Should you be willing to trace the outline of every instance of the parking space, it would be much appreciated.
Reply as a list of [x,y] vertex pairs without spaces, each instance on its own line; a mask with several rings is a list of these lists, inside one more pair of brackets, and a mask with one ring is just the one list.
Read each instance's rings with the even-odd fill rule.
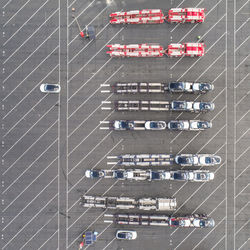
[[[4,11],[3,90],[1,94],[3,98],[2,147],[2,245],[2,249],[78,249],[83,231],[98,230],[97,243],[84,249],[229,249],[229,244],[234,244],[234,249],[248,249],[249,213],[249,164],[247,160],[249,149],[249,88],[247,84],[249,77],[248,67],[249,57],[249,0],[236,1],[235,8],[225,0],[193,0],[157,1],[157,6],[152,6],[151,0],[108,0],[104,1],[90,0],[85,1],[71,0],[66,4],[59,1],[5,1]],[[207,153],[221,156],[222,164],[208,169],[215,173],[215,180],[207,183],[177,182],[130,182],[107,179],[91,180],[84,176],[86,169],[116,169],[117,165],[107,165],[107,156],[126,153],[164,153],[168,154],[191,153]],[[82,194],[106,196],[151,197],[177,197],[178,208],[173,215],[182,215],[194,213],[205,213],[215,219],[215,228],[192,229],[134,226],[139,238],[134,241],[120,241],[115,239],[116,229],[129,229],[130,227],[104,223],[103,214],[116,211],[80,207],[79,201]],[[201,24],[109,25],[109,14],[114,11],[125,10],[159,8],[165,12],[172,7],[203,7],[207,9],[205,22]],[[206,56],[198,58],[111,58],[106,53],[108,44],[159,43],[165,47],[172,42],[195,42],[199,40],[206,44]],[[110,93],[101,93],[101,84],[112,84],[116,82],[169,82],[174,80],[212,82],[216,89],[204,95],[180,94],[137,95],[117,95]],[[168,112],[118,112],[101,110],[102,101],[111,101],[119,99],[210,101],[215,103],[215,110],[207,113]],[[152,120],[199,119],[212,121],[213,127],[209,130],[196,132],[150,131],[119,131],[100,130],[100,121],[107,121],[116,119],[139,120]],[[62,82],[60,95],[42,94],[39,89],[40,84],[46,82],[57,83]],[[81,38],[76,18],[83,32],[91,24],[96,30],[96,40]],[[167,168],[172,170],[180,167],[172,166]],[[234,17],[229,14],[235,12]]]
[[42,1],[5,1],[3,24],[3,58],[2,90],[1,94],[2,100],[2,133],[2,187],[2,238],[1,245],[2,249],[35,249],[40,247],[46,249],[55,249],[57,245],[58,221],[58,100],[58,95],[41,94],[40,85],[45,82],[58,83],[59,68],[58,57],[59,26],[58,19],[58,1]]
[[235,122],[235,152],[236,150],[235,159],[235,164],[236,168],[235,175],[235,231],[236,249],[247,249],[249,246],[249,208],[250,210],[249,199],[250,195],[249,190],[249,165],[247,160],[247,156],[249,152],[249,124],[249,106],[248,108],[250,90],[247,83],[249,80],[249,53],[245,53],[250,50],[249,43],[249,30],[250,26],[249,21],[249,1],[240,1],[236,4],[235,27],[235,100],[235,109],[236,113]]
[[[132,247],[136,249],[151,249],[155,246],[162,250],[167,243],[171,248],[185,249],[199,247],[206,245],[210,249],[216,245],[225,246],[225,227],[226,213],[225,190],[225,162],[219,167],[211,169],[217,173],[214,183],[199,184],[193,183],[141,183],[106,180],[89,180],[84,177],[84,170],[93,168],[116,169],[116,165],[107,165],[106,156],[127,153],[213,153],[220,155],[224,160],[226,153],[225,141],[226,129],[226,96],[225,92],[226,60],[226,27],[225,20],[226,12],[225,1],[192,1],[189,5],[200,7],[206,7],[208,11],[206,22],[201,25],[144,25],[112,26],[108,25],[108,14],[114,10],[127,9],[142,9],[142,3],[130,1],[123,4],[114,1],[109,5],[100,16],[95,1],[88,9],[88,14],[80,16],[82,23],[91,22],[90,16],[93,10],[97,10],[92,16],[94,20],[91,24],[95,26],[99,36],[97,40],[89,42],[79,39],[70,38],[69,49],[72,53],[70,57],[69,66],[71,70],[69,80],[71,84],[69,102],[69,177],[70,184],[68,196],[69,202],[69,246],[71,250],[78,245],[80,234],[87,229],[96,229],[100,234],[94,248],[102,249],[128,249]],[[100,195],[142,197],[176,196],[179,206],[175,214],[182,214],[198,212],[207,213],[216,220],[216,227],[211,230],[176,230],[164,228],[148,228],[134,227],[139,233],[138,240],[131,243],[114,240],[114,233],[118,227],[114,225],[103,224],[103,214],[108,211],[93,209],[84,209],[79,206],[79,198],[83,193],[91,195]],[[167,113],[154,113],[150,112],[136,113],[100,111],[101,102],[105,100],[130,99],[153,99],[146,95],[120,96],[100,93],[100,84],[107,83],[139,81],[160,82],[168,82],[172,80],[210,81],[215,85],[215,91],[205,95],[172,95],[168,94],[153,96],[157,100],[172,100],[176,99],[213,101],[216,106],[215,111],[207,114]],[[160,43],[166,47],[171,41],[176,42],[196,41],[199,34],[207,46],[207,53],[205,57],[198,59],[183,58],[179,59],[160,58],[152,59],[147,58],[141,59],[112,59],[107,56],[105,46],[110,43],[134,43],[149,42]],[[157,119],[169,121],[169,119],[184,119],[199,118],[213,121],[213,129],[203,132],[194,133],[180,132],[116,132],[99,130],[99,121],[118,119]],[[162,1],[157,6],[165,10],[173,6]],[[150,1],[143,1],[143,8],[151,8]],[[185,1],[179,1],[176,5],[185,7]],[[75,23],[74,29],[78,32]]]

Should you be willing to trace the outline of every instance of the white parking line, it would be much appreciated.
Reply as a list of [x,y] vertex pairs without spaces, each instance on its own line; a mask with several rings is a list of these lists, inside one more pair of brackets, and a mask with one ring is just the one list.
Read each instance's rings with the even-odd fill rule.
[[[71,23],[75,22],[75,19],[78,19],[80,15],[81,16],[95,1],[96,0],[93,0],[88,6],[75,17],[73,21],[68,24],[68,28],[73,24]],[[105,9],[108,7],[107,5]]]
[[5,9],[7,5],[11,3],[12,1],[13,0],[9,0],[3,7],[3,9]]
[[28,37],[15,51],[2,63],[5,64],[20,48],[25,44],[26,44],[27,41],[36,34],[45,23],[50,20],[51,17],[57,12],[58,12],[59,9],[55,10],[42,24]]
[[[211,216],[212,213],[213,215],[213,213],[222,203],[226,201],[226,198],[224,198],[212,211],[207,215]],[[224,183],[226,183],[226,180],[224,180]]]
[[81,161],[77,163],[68,173],[68,175],[78,167],[80,163],[81,165],[82,161],[83,161],[97,148],[109,135],[114,131],[110,131],[101,141],[97,144],[96,145],[91,151],[88,151],[90,152],[86,155],[85,156],[82,160],[79,160]]
[[[225,13],[224,16],[221,17],[208,31],[204,34],[203,34],[199,40],[199,41],[203,39],[208,33],[209,32],[227,15]],[[198,24],[197,24],[184,36],[178,43],[182,41],[197,25],[200,25]],[[176,64],[184,58],[182,57],[181,56],[180,60],[179,60],[169,69],[173,69]],[[207,15],[208,17],[209,13],[222,1],[218,2],[216,6],[214,6],[214,8],[209,11]],[[174,30],[179,24],[173,29]],[[206,53],[209,51],[208,49]],[[199,60],[201,57],[198,59]]]
[[17,86],[4,98],[3,99],[2,101],[4,101],[18,88],[31,74],[36,70],[50,57],[59,47],[58,45],[46,58],[41,61],[43,62],[40,62],[38,66],[29,73]]
[[239,228],[235,234],[235,236],[247,225],[250,221],[250,220],[247,220],[243,225],[243,226]]
[[226,217],[225,217],[216,225],[215,226],[212,230],[210,230],[208,234],[204,237],[202,239],[193,249],[193,250],[197,248],[211,233],[224,221]]
[[[178,192],[189,182],[187,180],[173,195],[174,198]],[[225,161],[219,168],[218,167],[214,173],[217,173],[215,172],[219,171],[219,169],[225,165]],[[226,145],[225,144],[217,150],[214,154],[217,154],[220,150],[222,148]],[[171,232],[171,237],[176,230],[177,232],[177,228],[172,234]],[[200,188],[204,183],[199,187],[200,190]]]
[[[9,191],[9,188],[13,186],[16,182],[18,180],[33,166],[35,162],[37,162],[46,152],[47,154],[48,149],[49,151],[50,149],[57,141],[57,138],[51,145],[47,147],[47,148],[42,154],[38,156],[39,157],[35,159],[37,160],[35,160],[26,168],[25,169],[19,176],[18,174],[18,178],[17,178],[13,181],[12,182],[2,193],[3,194],[7,192],[8,189]],[[55,160],[59,159],[58,158],[57,156],[52,162],[51,164],[53,164]]]
[[[82,49],[78,51],[76,55],[68,61],[68,64],[70,64],[81,52],[85,50],[86,46],[87,48],[88,46],[92,41],[91,39]],[[96,39],[100,33],[104,30],[105,30],[107,26],[109,26],[110,23],[107,24],[103,27],[101,31],[99,31],[96,35]]]
[[235,52],[239,50],[237,49],[241,49],[240,48],[250,37],[249,35],[237,48],[235,51]]
[[19,68],[23,66],[23,65],[36,51],[40,49],[42,45],[48,41],[59,29],[59,27],[55,29],[41,44],[37,47],[36,48],[32,53],[30,53],[28,57],[23,61],[22,60],[22,64],[21,62],[18,67],[15,68],[15,70],[13,70],[11,74],[9,74],[7,78],[4,79],[3,83],[5,83]]
[[242,101],[243,100],[247,97],[248,97],[248,96],[250,92],[249,90],[236,104],[235,107],[237,107]]
[[226,236],[224,235],[213,247],[211,250],[217,249],[216,248],[221,242],[222,241],[224,240]]
[[[173,212],[173,215],[179,211],[181,207],[182,208],[197,192],[206,184],[208,183],[205,182],[203,183],[198,187],[200,188],[195,189],[197,190],[193,192],[187,200],[184,200],[186,201],[182,203],[180,207],[178,207],[178,209]],[[216,192],[218,188],[220,188],[222,184],[224,184],[225,181],[224,181],[215,189],[214,189],[212,193],[197,207],[195,211],[205,202]],[[220,166],[215,172],[216,173],[224,164]]]
[[[31,185],[45,172],[55,161],[55,159],[56,161],[58,157],[56,157],[41,173],[27,186],[26,187],[23,191],[16,196],[16,198],[11,201],[2,211],[3,212],[4,212],[18,199]],[[5,189],[4,193],[6,191]]]
[[4,28],[18,13],[31,1],[29,0],[19,8],[18,7],[18,11],[6,22],[5,23],[3,26]]
[[[186,76],[186,74],[191,68],[197,64],[202,57],[199,57],[187,70],[183,73],[179,79],[181,79],[185,74]],[[225,36],[226,32],[221,36],[221,37],[217,39],[215,43],[208,49],[206,53],[207,53],[220,41],[223,36]]]
[[[4,119],[14,110],[21,104],[19,103],[22,103],[29,94],[33,92],[33,90],[37,88],[48,76],[49,75],[59,66],[57,64],[43,79],[28,92],[14,107],[1,119]],[[27,117],[25,116],[30,113],[30,111],[34,110],[34,109],[47,95],[46,93],[43,98],[40,99],[38,103],[37,103],[33,106],[32,107],[29,111],[28,113],[27,113],[16,123],[15,124],[4,136],[5,137],[19,122],[25,118],[23,117]]]
[[201,24],[196,23],[198,24],[196,24],[189,30],[190,31],[186,33],[177,43],[181,43],[179,42],[183,41],[183,39],[187,36],[199,25]]
[[[69,9],[77,0],[73,0],[72,3],[71,2],[68,6]],[[86,9],[87,9],[87,8],[86,7]]]
[[[67,118],[70,118],[73,114],[74,116],[74,113],[78,111],[86,102],[88,102],[89,99],[97,92],[98,92],[101,87],[101,86],[95,90],[80,106]],[[118,71],[120,71],[124,66],[124,64],[122,65],[109,77],[108,78],[105,82],[102,83],[105,84],[114,76],[114,75],[118,73]]]
[[226,123],[216,134],[211,137],[213,138],[211,138],[199,149],[197,153],[200,153],[202,149],[206,146],[220,133],[226,126]]
[[214,83],[224,72],[225,74],[226,69],[225,69],[211,82]]
[[249,205],[250,201],[248,201],[239,211],[239,212],[235,214],[235,218],[236,217]]
[[[101,103],[97,108],[88,115],[89,116],[85,118],[74,130],[70,133],[68,137],[70,137],[78,128],[82,126],[82,124],[83,124],[97,111],[103,104]],[[115,110],[114,110],[108,114],[105,119],[111,115]],[[113,94],[111,94],[106,100],[110,98]]]
[[[108,210],[106,209],[91,223],[84,231],[83,229],[84,232],[88,230],[102,215]],[[68,230],[83,216],[83,214],[77,218],[67,229]]]
[[236,31],[235,33],[236,33],[248,22],[250,18],[246,18],[248,19],[241,25],[240,26]]
[[81,85],[81,87],[73,94],[68,98],[68,102],[69,101],[73,98],[72,97],[76,95],[76,93],[78,93],[91,79],[92,81],[92,77],[93,79],[95,75],[102,70],[102,68],[106,66],[106,64],[108,64],[112,59],[111,57],[109,60],[104,63],[101,67],[101,68],[98,69],[85,83]]
[[[124,139],[119,140],[104,156],[91,168],[91,170],[95,168],[105,157],[106,159],[106,156],[116,148],[123,140]],[[84,175],[80,180],[76,182],[74,186],[73,186],[69,189],[68,193],[72,191],[74,187],[80,183],[85,177]],[[88,189],[85,193],[85,194],[89,192],[97,183],[96,183]],[[116,164],[111,168],[112,169]],[[100,179],[97,181],[101,180],[103,179]]]
[[245,192],[246,187],[247,189],[250,184],[249,182],[248,185],[247,185],[235,196],[235,200],[244,190]]
[[[72,153],[73,152],[74,152],[76,148],[78,148],[91,134],[102,124],[99,123],[86,137],[82,140],[72,149],[68,155],[69,157]],[[108,114],[105,118],[104,120],[106,120],[113,112],[114,114],[114,110]]]
[[115,237],[101,250],[105,250],[109,245],[113,243],[113,241],[117,238]]
[[109,190],[117,184],[117,182],[119,182],[119,180],[118,180],[116,181],[114,181],[116,182],[112,184],[102,195],[103,196],[109,191],[111,191]]
[[2,249],[5,249],[7,245],[8,247],[9,243],[13,241],[14,238],[15,240],[16,236],[17,236],[22,232],[29,223],[43,211],[45,207],[47,207],[50,203],[52,201],[56,198],[58,194],[56,194],[52,199],[45,204],[45,206],[43,206],[43,207],[35,216],[30,219],[28,223],[27,223],[23,226],[22,227],[10,240],[6,243]]
[[249,241],[250,237],[237,249],[239,250]]
[[246,150],[244,150],[242,154],[241,154],[236,158],[236,162],[250,149],[250,146],[248,146]]
[[[70,211],[76,204],[80,202],[81,198],[79,198],[69,209],[68,207],[68,211]],[[90,209],[90,208],[89,207],[89,209]],[[87,210],[88,210],[88,209],[87,208]]]
[[244,58],[235,68],[234,70],[236,71],[248,58],[250,54]]
[[250,130],[250,128],[248,128],[247,131],[242,134],[239,138],[240,139],[237,139],[236,143],[238,143],[243,136]]
[[[221,184],[216,187],[216,189],[214,189],[212,193],[211,192],[207,198],[206,196],[206,199],[200,204],[199,205],[191,214],[192,214],[198,210],[212,195],[225,183],[225,179]],[[218,206],[219,207],[221,204],[221,203],[225,201],[225,198],[220,204],[219,202],[219,206],[218,204],[210,214],[212,214],[212,212],[216,210]]]
[[[176,250],[177,250],[180,245],[188,238],[189,238],[189,237],[196,229],[195,227],[181,242],[173,249]],[[175,231],[177,231],[176,229]],[[178,228],[177,227],[177,229],[178,229]]]
[[[29,21],[30,21],[35,14],[43,7],[44,7],[44,5],[48,2],[50,1],[48,0],[41,6],[40,6],[38,10],[32,14],[28,20],[22,24],[22,25],[17,31],[16,30],[12,36],[11,34],[11,37],[7,39],[8,40],[3,43],[3,47],[4,46],[19,32],[28,22]],[[6,26],[6,23],[5,24]]]
[[199,80],[213,65],[223,56],[225,56],[223,55],[227,52],[225,50],[215,61],[214,60],[212,64],[210,64],[210,66],[205,69],[207,70],[203,71],[203,72],[195,81],[195,82]]
[[236,180],[250,167],[250,165],[248,165],[235,179]]
[[28,130],[17,140],[17,138],[14,139],[16,140],[15,143],[3,154],[3,158],[4,157],[11,151],[13,147],[27,135],[41,120],[53,109],[54,109],[54,105],[49,109],[48,110],[48,111],[43,114]]
[[250,112],[250,110],[248,110],[236,123],[236,127],[240,121]]
[[82,70],[83,69],[96,57],[97,54],[98,55],[106,46],[107,45],[111,42],[109,41],[112,41],[124,28],[124,27],[120,29],[107,43],[100,49],[96,52],[97,53],[86,62],[88,63],[86,63],[72,76],[69,80],[69,82],[73,80],[71,79],[74,79],[76,75],[77,76]]
[[54,122],[41,136],[27,149],[25,151],[21,156],[20,155],[16,161],[15,159],[15,162],[11,164],[9,168],[4,172],[3,173],[2,175],[5,175],[16,163],[20,159],[24,156],[27,151],[29,151],[29,149],[33,147],[36,143],[37,142],[53,127],[58,121],[58,120]]
[[186,144],[177,154],[181,153],[192,141],[202,132],[200,131]]
[[241,80],[240,81],[235,87],[236,89],[249,75],[249,73]]
[[54,237],[54,235],[58,233],[59,231],[59,229],[56,230],[58,231],[56,231],[43,243],[38,249],[38,250],[42,249],[43,246],[50,240]]
[[240,7],[238,11],[235,11],[237,12],[233,15],[237,15],[239,12],[240,10],[241,12],[242,7],[243,9],[245,5],[248,4],[249,0],[247,0],[245,4],[243,4],[241,8]]
[[25,244],[19,249],[21,250],[34,238],[37,234],[41,232],[42,229],[43,231],[43,228],[47,226],[55,217],[55,216],[59,214],[59,212],[56,212],[52,217],[52,218],[47,221],[33,236],[32,234],[32,237],[28,239],[29,240],[25,242]]
[[16,215],[2,230],[3,232],[18,216],[31,204],[32,204],[35,199],[39,197],[42,192],[48,188],[46,187],[48,187],[57,179],[58,175],[56,177],[52,179],[53,180],[48,183],[50,184],[48,184],[34,197],[21,211],[17,214]]
[[[100,15],[106,10],[108,6],[106,6],[100,13],[87,24],[82,30],[83,32],[86,28],[86,27],[90,25],[93,21],[99,17],[99,15]],[[71,43],[78,37],[79,37],[79,34],[73,38],[68,44],[69,47]]]
[[[111,222],[109,225],[105,227],[105,228],[102,232],[97,235],[97,238],[101,236],[112,224]],[[85,250],[89,248],[87,247],[90,247],[90,245],[88,245],[85,249]]]

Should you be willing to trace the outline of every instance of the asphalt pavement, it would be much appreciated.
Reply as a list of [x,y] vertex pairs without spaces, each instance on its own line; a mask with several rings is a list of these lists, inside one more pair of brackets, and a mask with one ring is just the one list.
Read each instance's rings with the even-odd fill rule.
[[[1,249],[78,249],[82,233],[87,230],[95,230],[99,232],[96,244],[83,249],[134,249],[138,250],[167,249],[249,249],[249,197],[249,122],[250,118],[249,99],[249,8],[249,1],[203,0],[173,0],[169,1],[135,0],[113,0],[27,1],[5,0],[2,4],[2,50],[1,133],[1,165],[2,219]],[[215,172],[215,180],[209,183],[165,182],[134,182],[86,179],[84,175],[85,169],[114,169],[118,166],[107,165],[107,156],[127,153],[210,153],[222,156],[222,164],[208,169]],[[205,213],[214,218],[216,227],[209,229],[178,229],[158,227],[122,226],[104,223],[103,213],[115,213],[115,211],[82,208],[79,203],[82,194],[106,196],[151,197],[177,197],[178,207],[173,215],[183,215],[193,213]],[[166,13],[172,7],[206,7],[206,21],[202,24],[109,25],[109,14],[114,11],[153,8],[161,9]],[[196,42],[199,35],[206,45],[206,56],[199,58],[111,58],[106,53],[108,44],[159,43],[165,47],[172,42]],[[215,87],[213,91],[203,95],[182,94],[120,95],[101,93],[101,84],[113,84],[117,82],[169,82],[174,80],[201,81],[214,83]],[[215,110],[209,113],[151,112],[118,112],[101,110],[102,101],[110,101],[119,99],[166,100],[196,100],[211,101],[215,103]],[[100,130],[100,121],[115,119],[159,120],[192,119],[212,120],[214,128],[199,132],[144,131],[123,132]],[[134,241],[120,241],[115,239],[116,229],[130,229],[137,230],[138,238]],[[87,25],[94,25],[96,32],[96,40],[92,41],[79,36],[79,28],[73,16],[77,17],[81,30]],[[39,86],[43,82],[61,83],[60,95],[40,93]],[[179,169],[177,165],[166,169]]]

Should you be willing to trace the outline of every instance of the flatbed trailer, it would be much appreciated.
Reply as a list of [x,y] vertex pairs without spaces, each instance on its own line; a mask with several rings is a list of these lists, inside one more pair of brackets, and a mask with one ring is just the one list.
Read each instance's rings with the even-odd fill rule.
[[125,111],[179,111],[184,112],[182,111],[191,112],[204,112],[213,111],[215,106],[214,103],[208,102],[204,102],[182,101],[160,101],[140,100],[116,100],[113,102],[109,101],[105,101],[101,102],[106,106],[101,107],[102,110],[106,110]]
[[200,94],[204,94],[214,89],[214,85],[210,83],[202,82],[192,82],[178,81],[180,82],[172,81],[174,82],[164,83],[152,83],[144,82],[124,83],[118,82],[111,86],[110,84],[103,84],[100,86],[107,89],[105,89],[101,90],[101,93],[110,93],[112,92],[116,94],[135,94],[139,93],[141,94],[160,93],[164,93],[168,92],[173,93],[185,93]]
[[117,111],[169,111],[171,107],[170,108],[171,103],[168,101],[146,101],[140,100],[132,101],[122,100],[118,100],[113,102],[105,101],[101,103],[106,105],[108,106],[102,107],[102,110],[110,110],[114,109]]
[[104,214],[105,219],[104,220],[105,223],[114,223],[120,225],[128,225],[157,226],[180,227],[185,228],[210,228],[215,226],[215,223],[213,219],[204,214],[196,214],[181,216],[156,215],[128,214]]
[[153,166],[168,166],[173,165],[175,161],[174,160],[175,156],[171,154],[136,154],[138,155],[130,154],[124,154],[126,155],[114,156],[107,156],[107,160],[112,160],[114,161],[109,161],[106,163],[108,164],[112,164],[112,165],[116,164],[125,166],[129,167],[130,166],[146,166],[144,167]]
[[84,207],[88,207],[116,209],[133,209],[135,208],[143,210],[147,210],[165,211],[167,210],[172,211],[176,210],[177,204],[176,199],[174,198],[142,198],[138,199],[126,197],[108,197],[88,196],[85,195],[81,197],[81,200],[80,204]]
[[117,94],[126,94],[145,93],[163,93],[167,91],[168,91],[168,83],[116,83],[115,85],[111,86],[108,84],[104,84],[100,86],[102,87],[106,87],[110,88],[107,90],[103,90],[100,92],[104,93],[108,93],[113,92]]

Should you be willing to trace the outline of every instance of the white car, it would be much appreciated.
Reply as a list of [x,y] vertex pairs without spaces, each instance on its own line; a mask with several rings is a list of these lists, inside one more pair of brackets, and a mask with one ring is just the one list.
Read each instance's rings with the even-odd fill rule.
[[44,93],[59,93],[61,89],[60,85],[58,84],[52,84],[44,83],[46,84],[41,84],[40,87],[40,91]]
[[126,230],[118,230],[116,233],[116,238],[122,240],[135,240],[137,237],[137,233],[136,231]]
[[195,155],[189,154],[179,154],[181,155],[176,155],[175,160],[176,164],[183,166],[212,166],[217,165],[221,163],[221,157],[216,155],[204,154],[199,154]]

